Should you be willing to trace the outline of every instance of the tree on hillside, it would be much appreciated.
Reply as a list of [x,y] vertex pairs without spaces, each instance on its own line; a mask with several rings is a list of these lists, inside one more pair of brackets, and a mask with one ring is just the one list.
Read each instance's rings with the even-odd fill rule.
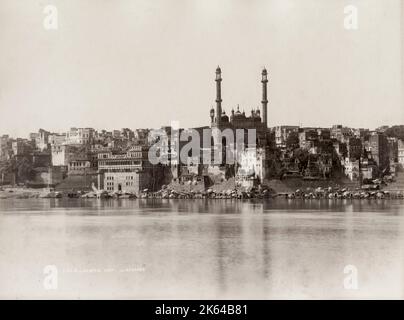
[[14,158],[0,163],[0,174],[8,175],[9,174],[14,174],[17,182],[25,182],[34,178],[35,174],[31,161],[25,157],[18,159]]
[[34,179],[35,173],[32,164],[27,158],[23,157],[24,158],[18,159],[16,163],[17,181],[22,182],[27,182],[25,181],[30,180]]
[[15,160],[13,159],[9,160],[8,160],[0,162],[0,174],[9,174],[15,172]]
[[404,125],[396,125],[389,128],[385,131],[385,134],[390,137],[394,137],[399,139],[404,140]]

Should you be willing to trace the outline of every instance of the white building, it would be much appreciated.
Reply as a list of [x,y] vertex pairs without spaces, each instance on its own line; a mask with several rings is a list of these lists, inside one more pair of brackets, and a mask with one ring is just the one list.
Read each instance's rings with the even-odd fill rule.
[[53,145],[51,149],[51,152],[52,166],[67,166],[68,164],[69,159],[68,154],[68,146],[64,145]]
[[107,191],[113,191],[132,192],[137,194],[143,190],[153,186],[153,180],[151,164],[148,159],[148,148],[144,146],[133,146],[130,150],[125,153],[119,154],[114,154],[111,152],[98,153],[98,167],[99,171],[98,180],[98,187]]
[[278,147],[286,147],[286,142],[290,134],[294,132],[298,132],[299,128],[298,126],[277,126],[274,128],[275,134],[275,142]]
[[265,177],[265,160],[266,162],[265,150],[262,148],[247,148],[238,154],[237,160],[238,166],[236,176],[236,181],[243,186],[252,186],[257,181],[262,181]]
[[400,140],[398,140],[398,163],[400,166],[404,168],[404,141]]
[[50,135],[49,135],[48,139],[51,146],[52,147],[57,145],[58,146],[62,145],[66,143],[66,135],[65,133],[61,134],[54,133]]
[[30,135],[30,139],[34,141],[36,149],[43,151],[47,149],[48,148],[50,132],[47,131],[43,129],[38,129],[40,130],[36,133],[31,133]]
[[347,177],[352,181],[359,179],[359,161],[357,160],[352,161],[351,159],[347,158],[345,159],[344,168],[344,172]]
[[71,128],[66,134],[66,144],[87,144],[93,141],[94,135],[95,130],[91,128]]

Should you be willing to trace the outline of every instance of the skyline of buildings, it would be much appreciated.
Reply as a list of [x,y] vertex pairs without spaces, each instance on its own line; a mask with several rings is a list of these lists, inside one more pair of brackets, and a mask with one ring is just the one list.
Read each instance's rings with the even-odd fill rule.
[[[404,126],[398,126],[398,132],[385,134],[395,128],[383,126],[373,130],[365,128],[350,128],[339,124],[328,127],[316,127],[284,126],[268,127],[268,120],[271,116],[271,109],[268,105],[268,74],[265,67],[261,73],[261,108],[251,109],[250,116],[238,106],[227,113],[222,104],[222,71],[218,65],[215,72],[216,93],[215,97],[216,107],[206,111],[210,121],[210,126],[174,129],[170,126],[162,126],[156,131],[142,128],[136,129],[125,128],[111,131],[72,127],[64,133],[55,133],[42,129],[26,138],[13,138],[6,135],[0,135],[1,181],[39,186],[54,185],[61,189],[94,187],[109,192],[129,192],[139,194],[143,189],[154,190],[172,182],[203,181],[205,187],[212,184],[218,179],[223,182],[234,177],[235,184],[246,188],[262,184],[272,179],[296,179],[314,181],[347,178],[352,181],[371,181],[377,178],[393,179],[396,171],[404,166],[403,146]],[[191,154],[187,147],[190,140],[179,140],[178,135],[187,134],[193,131],[199,136],[196,153]],[[233,149],[239,142],[241,133],[245,149],[237,151],[235,161],[228,161]],[[158,157],[166,161],[154,163],[150,158],[149,149],[157,145]],[[245,137],[250,129],[255,131],[253,146],[249,145],[251,140]],[[186,149],[185,160],[178,156]],[[220,156],[216,162],[216,155]]]

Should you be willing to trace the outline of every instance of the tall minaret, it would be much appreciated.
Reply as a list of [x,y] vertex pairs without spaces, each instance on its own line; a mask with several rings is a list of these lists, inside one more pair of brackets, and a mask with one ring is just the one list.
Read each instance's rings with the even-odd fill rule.
[[222,110],[221,105],[222,100],[221,97],[221,80],[222,82],[221,74],[221,70],[219,66],[218,66],[216,70],[216,77],[215,82],[216,80],[216,124],[219,128],[221,121]]
[[267,85],[268,81],[267,74],[267,70],[264,68],[262,72],[262,78],[261,83],[262,81],[262,114],[262,119],[265,126],[266,129],[267,127],[267,106],[268,102],[267,95]]

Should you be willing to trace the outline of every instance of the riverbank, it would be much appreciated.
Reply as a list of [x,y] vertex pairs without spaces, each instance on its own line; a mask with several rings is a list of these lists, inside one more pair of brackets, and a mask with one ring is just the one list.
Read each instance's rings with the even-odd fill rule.
[[37,189],[22,187],[0,187],[0,199],[16,198],[19,199],[34,198],[38,198],[43,190],[44,189]]
[[138,195],[129,193],[115,192],[78,192],[62,193],[51,191],[48,189],[34,189],[19,187],[18,188],[11,187],[0,189],[0,199],[8,199],[12,198],[17,199],[44,198],[84,198],[89,199],[93,198],[108,199],[134,199],[138,198],[145,199],[268,199],[275,198],[298,199],[404,199],[404,190],[366,190],[358,188],[353,189],[349,188],[330,187],[326,188],[319,187],[315,188],[298,189],[291,192],[277,192],[269,187],[251,188],[242,190],[237,188],[231,189],[218,190],[211,188],[207,190],[180,190],[166,187],[156,192],[150,192],[146,190]]

